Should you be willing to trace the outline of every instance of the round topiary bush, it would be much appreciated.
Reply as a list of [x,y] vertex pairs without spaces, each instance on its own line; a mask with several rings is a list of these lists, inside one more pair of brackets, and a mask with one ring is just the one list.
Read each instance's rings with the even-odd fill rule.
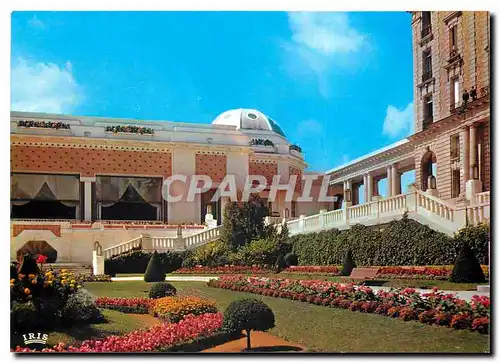
[[287,267],[294,266],[298,266],[298,259],[297,255],[291,252],[289,253],[287,253],[284,258]]
[[177,292],[176,288],[171,284],[167,282],[158,282],[151,286],[149,293],[149,298],[151,298],[155,299],[170,296],[174,296],[178,293]]
[[254,299],[243,299],[234,301],[229,305],[224,313],[224,318],[223,329],[231,333],[239,333],[243,330],[245,330],[247,337],[247,350],[251,349],[250,334],[251,330],[265,331],[274,327],[275,325],[275,319],[274,314],[270,308],[265,303],[260,300]]
[[161,282],[165,280],[165,273],[163,265],[158,253],[155,250],[148,263],[144,276],[144,282]]

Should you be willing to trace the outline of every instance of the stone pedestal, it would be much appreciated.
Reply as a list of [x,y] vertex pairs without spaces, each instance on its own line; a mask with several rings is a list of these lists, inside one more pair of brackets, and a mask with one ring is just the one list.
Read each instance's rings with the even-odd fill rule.
[[104,273],[104,256],[100,255],[98,255],[98,251],[93,251],[93,274],[96,275],[103,275]]
[[213,228],[217,227],[217,220],[214,219],[212,214],[211,213],[207,213],[205,216],[205,222],[207,226],[207,228]]
[[426,192],[427,194],[432,196],[439,197],[439,194],[437,189],[434,189],[428,188]]
[[153,249],[152,239],[150,235],[148,234],[141,234],[141,240],[142,250],[145,251],[152,251]]
[[478,180],[471,179],[466,182],[466,199],[470,201],[474,201],[475,199],[475,195],[482,192],[482,181]]

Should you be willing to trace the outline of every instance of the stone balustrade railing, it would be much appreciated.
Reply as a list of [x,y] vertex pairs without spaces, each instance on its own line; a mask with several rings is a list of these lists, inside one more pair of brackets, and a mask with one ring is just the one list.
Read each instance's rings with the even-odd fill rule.
[[214,228],[208,229],[198,233],[193,234],[184,238],[184,244],[187,249],[212,241],[216,239],[220,236],[220,232],[221,228],[220,226]]
[[486,191],[488,192],[484,192],[476,194],[476,203],[478,204],[489,203],[490,201],[490,191]]
[[327,212],[323,211],[318,214],[310,216],[302,216],[298,219],[286,222],[290,235],[314,232],[331,228],[345,229],[354,224],[375,224],[384,223],[401,216],[406,212],[412,215],[418,215],[430,221],[435,227],[443,232],[450,234],[467,225],[480,223],[490,218],[489,192],[483,193],[476,199],[484,202],[465,207],[459,207],[453,206],[438,198],[415,189],[411,192],[363,204]]
[[103,250],[103,255],[105,258],[109,258],[116,255],[127,252],[135,248],[139,248],[141,245],[142,240],[142,236],[141,236],[114,246]]

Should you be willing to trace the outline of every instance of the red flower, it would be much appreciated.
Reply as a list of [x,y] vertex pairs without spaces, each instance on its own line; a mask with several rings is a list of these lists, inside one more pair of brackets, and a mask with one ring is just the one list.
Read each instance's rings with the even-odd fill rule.
[[36,261],[39,264],[43,264],[47,261],[48,257],[43,255],[39,255]]

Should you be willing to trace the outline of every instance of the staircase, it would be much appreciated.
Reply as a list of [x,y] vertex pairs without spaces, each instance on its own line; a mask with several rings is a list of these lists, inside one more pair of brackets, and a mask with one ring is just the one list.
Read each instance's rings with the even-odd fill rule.
[[136,249],[140,249],[144,251],[152,251],[156,250],[157,252],[178,251],[183,251],[197,247],[215,240],[219,238],[221,226],[218,226],[213,228],[209,228],[197,233],[186,236],[179,235],[176,237],[152,237],[148,235],[144,235],[103,250],[103,255],[105,259]]
[[[373,225],[385,223],[402,218],[403,214],[407,212],[409,217],[436,230],[452,236],[458,230],[467,224],[474,225],[490,219],[490,192],[478,193],[472,205],[456,206],[421,191],[416,190],[408,193],[346,208],[317,214],[292,220],[285,222],[291,235],[316,232],[333,228],[346,229],[355,224]],[[176,237],[152,237],[148,235],[144,235],[103,250],[102,256],[106,259],[136,249],[140,249],[144,251],[156,251],[160,252],[189,250],[218,239],[220,235],[221,225],[185,237],[180,234]]]
[[318,214],[300,218],[286,222],[290,235],[316,232],[333,228],[346,229],[355,224],[374,225],[400,219],[406,211],[409,217],[436,230],[452,236],[458,230],[467,224],[476,225],[490,218],[490,200],[489,192],[477,194],[472,205],[456,206],[421,191],[417,190],[408,193],[342,209],[327,212],[325,211]]

